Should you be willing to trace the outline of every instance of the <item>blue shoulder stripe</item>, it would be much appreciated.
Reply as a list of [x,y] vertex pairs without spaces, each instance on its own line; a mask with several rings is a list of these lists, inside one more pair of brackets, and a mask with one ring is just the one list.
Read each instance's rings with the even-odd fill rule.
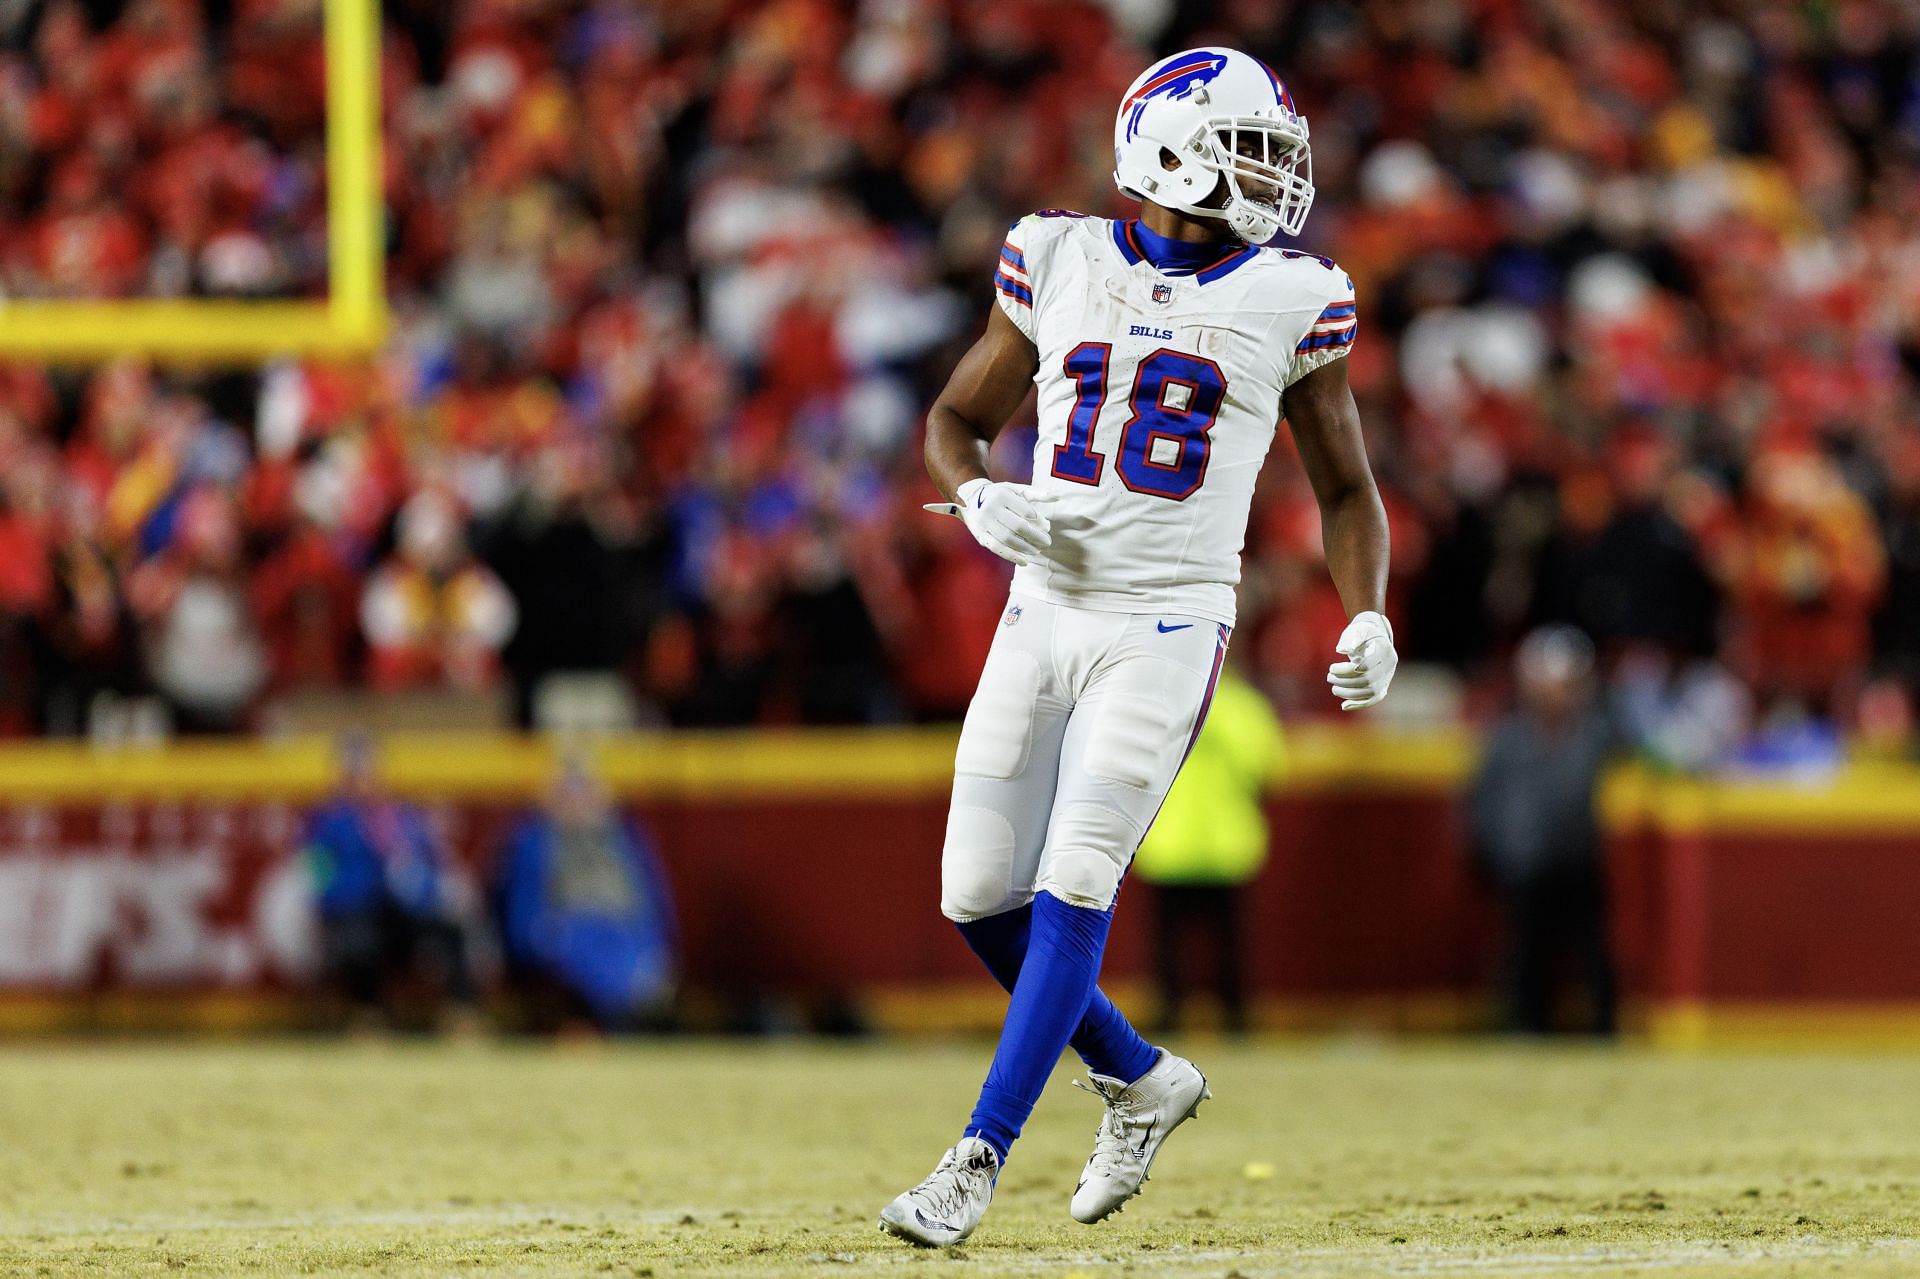
[[1336,332],[1317,335],[1310,335],[1302,340],[1296,347],[1296,353],[1308,353],[1313,351],[1351,344],[1357,331],[1357,324]]

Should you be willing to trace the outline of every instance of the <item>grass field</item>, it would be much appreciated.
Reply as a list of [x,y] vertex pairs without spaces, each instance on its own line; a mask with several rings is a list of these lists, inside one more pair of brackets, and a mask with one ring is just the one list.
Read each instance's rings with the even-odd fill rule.
[[1095,1102],[1056,1080],[1002,1180],[995,1207],[975,1240],[953,1253],[916,1253],[873,1229],[878,1207],[925,1172],[965,1116],[987,1049],[984,1044],[833,1047],[713,1043],[605,1047],[299,1043],[267,1045],[0,1048],[0,1274],[602,1275],[1033,1276],[1710,1275],[1920,1275],[1920,1059],[1801,1056],[1673,1058],[1628,1051],[1338,1045],[1192,1045],[1217,1097],[1165,1150],[1146,1196],[1108,1224],[1083,1228],[1066,1217],[1066,1203],[1097,1118]]

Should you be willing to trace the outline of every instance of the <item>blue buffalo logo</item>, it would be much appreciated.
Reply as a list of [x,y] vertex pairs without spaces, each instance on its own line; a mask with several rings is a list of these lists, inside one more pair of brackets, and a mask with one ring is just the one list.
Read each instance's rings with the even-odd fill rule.
[[1196,87],[1211,82],[1223,71],[1227,64],[1227,58],[1221,54],[1203,51],[1174,60],[1152,74],[1121,108],[1128,113],[1127,138],[1133,140],[1146,103],[1155,98],[1179,99],[1189,96]]

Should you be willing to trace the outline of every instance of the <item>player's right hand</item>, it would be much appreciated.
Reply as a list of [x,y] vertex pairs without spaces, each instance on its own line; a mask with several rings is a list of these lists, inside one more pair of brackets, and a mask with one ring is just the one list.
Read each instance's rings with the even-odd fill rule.
[[961,485],[955,494],[964,524],[979,543],[994,554],[1017,565],[1028,565],[1043,559],[1051,541],[1050,522],[1041,513],[1026,485],[975,479]]

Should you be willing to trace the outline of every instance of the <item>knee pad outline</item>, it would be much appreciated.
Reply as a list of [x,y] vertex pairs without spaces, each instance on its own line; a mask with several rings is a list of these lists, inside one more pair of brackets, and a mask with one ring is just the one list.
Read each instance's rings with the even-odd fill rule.
[[1012,825],[1004,815],[990,808],[957,804],[950,807],[941,866],[942,891],[941,912],[949,919],[961,922],[994,914],[1018,905],[1012,880],[1016,841]]
[[1126,815],[1100,804],[1083,802],[1070,805],[1057,816],[1036,887],[1072,905],[1103,910],[1112,905],[1125,869],[1138,845],[1140,831]]

